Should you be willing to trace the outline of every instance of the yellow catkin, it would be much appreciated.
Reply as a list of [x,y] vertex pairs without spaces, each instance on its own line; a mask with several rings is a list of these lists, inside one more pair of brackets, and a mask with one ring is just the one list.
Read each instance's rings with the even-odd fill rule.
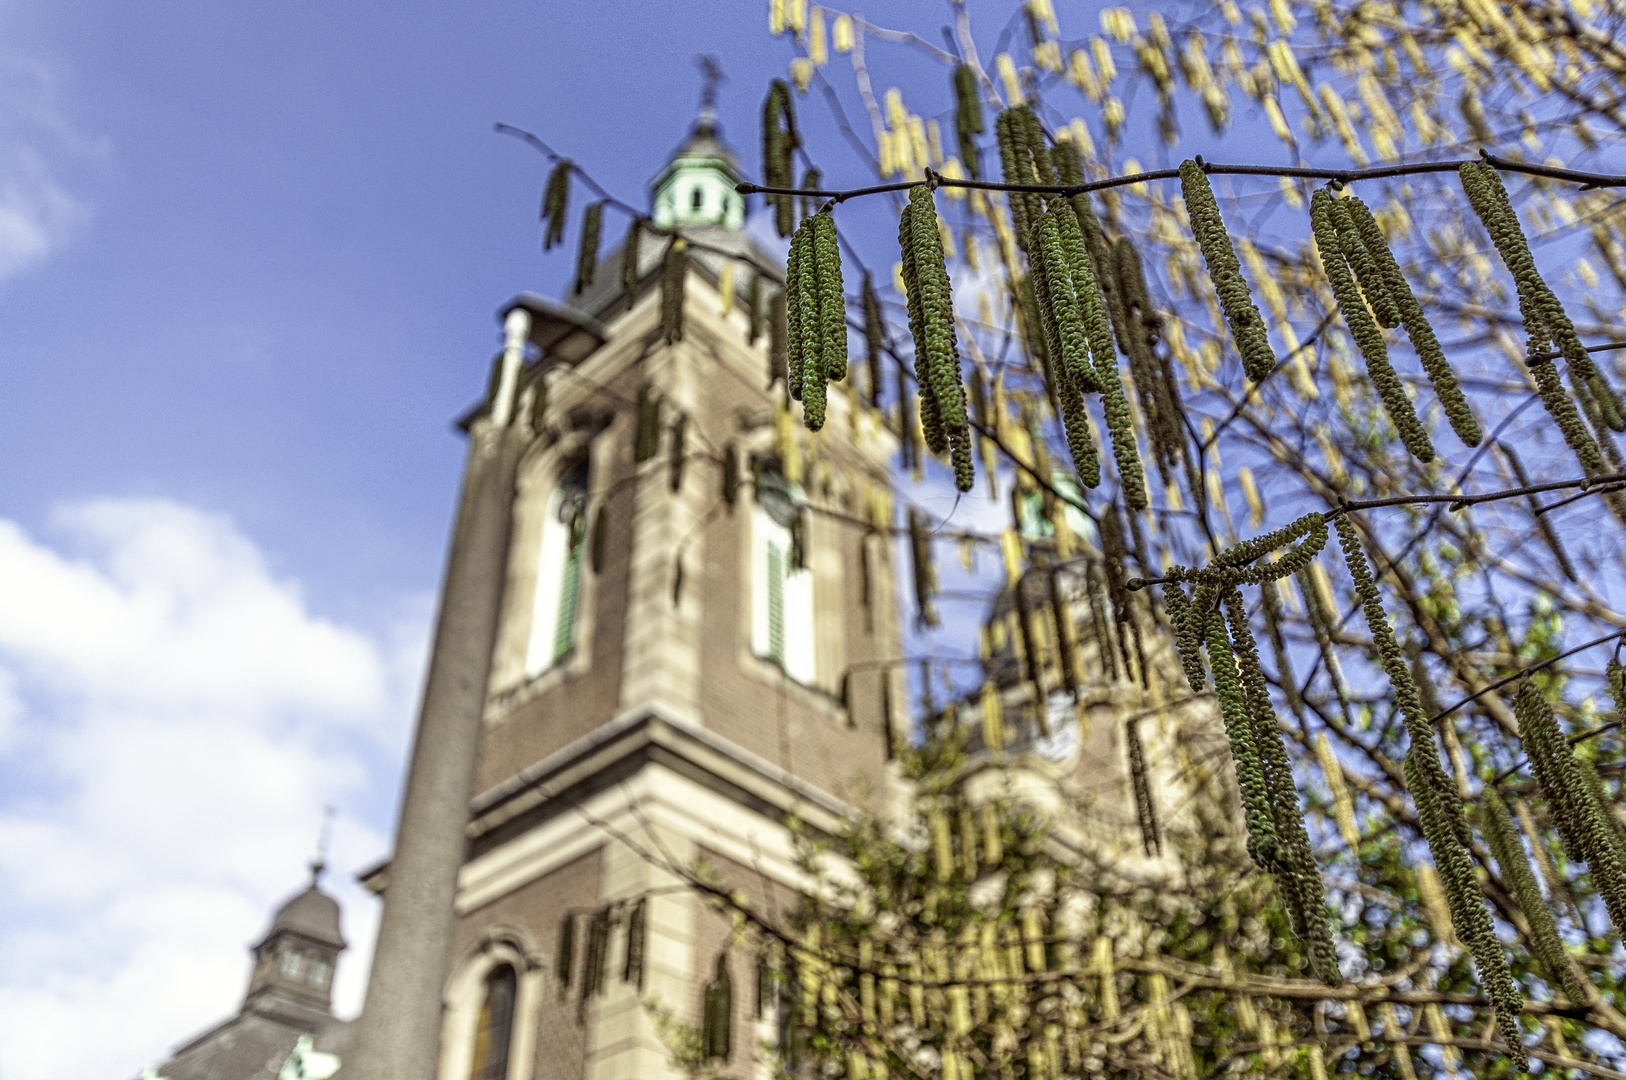
[[733,311],[735,296],[735,267],[733,261],[725,262],[720,275],[719,289],[721,294],[720,315],[725,318]]
[[1326,733],[1322,732],[1316,738],[1315,749],[1333,799],[1334,814],[1340,834],[1353,854],[1360,850],[1360,835],[1351,799],[1341,764]]
[[1096,938],[1094,945],[1094,972],[1100,979],[1100,1004],[1104,1020],[1115,1021],[1120,1017],[1120,1005],[1117,991],[1112,938],[1104,935]]
[[824,66],[828,60],[827,42],[823,8],[813,7],[808,28],[808,58],[815,67]]
[[1025,98],[1013,58],[1009,53],[1002,52],[995,57],[995,66],[1004,88],[1008,105],[1013,106],[1024,103]]
[[1453,946],[1460,946],[1454,931],[1446,898],[1435,867],[1429,862],[1420,862],[1416,868],[1416,873],[1418,892],[1437,940]]
[[[1418,1080],[1412,1061],[1409,1048],[1405,1043],[1392,1043],[1393,1060],[1398,1065],[1402,1080]],[[1394,1035],[1403,1033],[1404,1029],[1399,1021],[1397,1011],[1392,1003],[1385,1001],[1379,1005],[1386,1035]]]
[[1425,1017],[1430,1033],[1435,1039],[1442,1040],[1440,1044],[1441,1056],[1448,1077],[1454,1080],[1458,1075],[1458,1068],[1460,1061],[1460,1054],[1457,1048],[1444,1042],[1452,1038],[1452,1034],[1439,1003],[1431,1002],[1424,1006]]
[[831,34],[833,46],[837,53],[845,54],[851,51],[854,46],[854,31],[852,19],[849,15],[843,14],[837,16],[832,25],[832,30]]
[[981,694],[983,716],[982,718],[984,743],[989,749],[999,751],[1004,745],[1003,725],[1003,703],[998,687],[990,681],[985,683]]
[[983,822],[983,848],[985,858],[989,866],[998,866],[1003,860],[1003,840],[998,808],[994,802],[983,804],[981,811]]
[[1265,508],[1251,468],[1244,466],[1239,469],[1238,479],[1250,512],[1250,527],[1258,529],[1263,521]]

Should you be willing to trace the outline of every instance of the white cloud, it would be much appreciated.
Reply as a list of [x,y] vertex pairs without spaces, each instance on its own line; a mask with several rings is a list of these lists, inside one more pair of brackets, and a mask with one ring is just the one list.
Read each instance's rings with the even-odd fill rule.
[[339,817],[328,884],[343,903],[351,950],[340,963],[338,991],[341,1013],[358,1007],[376,914],[348,874],[385,851],[387,822],[400,765],[399,737],[421,663],[427,604],[374,635],[315,615],[295,583],[273,576],[259,550],[225,518],[161,500],[105,500],[74,505],[55,515],[52,545],[0,518],[0,800],[0,1029],[0,1078],[67,1080],[129,1076],[238,1006],[247,974],[246,946],[260,934],[275,902],[300,888],[323,804],[332,802],[362,815]]
[[88,216],[89,207],[61,178],[63,166],[74,161],[105,156],[104,141],[85,137],[68,122],[57,101],[57,78],[46,65],[19,55],[0,53],[0,280],[25,271],[53,255]]

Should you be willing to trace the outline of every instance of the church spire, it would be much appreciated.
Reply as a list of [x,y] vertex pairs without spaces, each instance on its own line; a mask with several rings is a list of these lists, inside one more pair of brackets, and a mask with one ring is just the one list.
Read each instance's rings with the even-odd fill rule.
[[696,60],[703,77],[698,115],[689,135],[651,184],[653,196],[653,216],[657,226],[721,226],[735,231],[744,225],[745,199],[734,190],[741,178],[738,162],[732,150],[722,141],[717,116],[717,87],[726,79],[715,57],[704,56]]

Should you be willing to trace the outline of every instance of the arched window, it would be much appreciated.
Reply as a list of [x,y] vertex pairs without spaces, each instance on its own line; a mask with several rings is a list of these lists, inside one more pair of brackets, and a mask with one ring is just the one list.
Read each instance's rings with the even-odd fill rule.
[[692,189],[691,198],[691,208],[697,211],[703,209],[705,201],[704,189],[697,185]]
[[586,525],[587,463],[586,458],[566,468],[548,501],[539,539],[539,555],[530,634],[526,657],[526,675],[536,676],[566,657],[574,649]]
[[513,1032],[515,1007],[517,995],[517,974],[511,965],[505,963],[494,967],[485,979],[484,997],[479,1016],[470,1080],[506,1080]]

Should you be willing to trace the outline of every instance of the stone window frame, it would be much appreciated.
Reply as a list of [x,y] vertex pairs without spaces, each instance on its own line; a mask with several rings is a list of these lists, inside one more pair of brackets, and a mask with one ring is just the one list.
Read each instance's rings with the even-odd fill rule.
[[495,928],[456,966],[444,992],[440,1059],[437,1080],[471,1080],[476,1036],[488,978],[495,969],[505,963],[515,969],[517,984],[506,1080],[530,1080],[534,1063],[539,1012],[546,969],[540,961],[540,955],[521,932],[510,928]]
[[[599,576],[591,571],[591,527],[612,478],[613,454],[604,451],[613,444],[614,430],[623,421],[619,419],[601,431],[581,430],[568,432],[547,446],[539,446],[523,458],[517,475],[505,605],[491,678],[492,694],[507,706],[536,697],[565,680],[585,673],[591,666],[598,602]],[[569,469],[585,456],[588,476],[586,519],[588,531],[578,587],[575,639],[572,649],[560,660],[533,674],[526,671],[538,570],[535,553],[539,553],[540,531],[557,485]]]

